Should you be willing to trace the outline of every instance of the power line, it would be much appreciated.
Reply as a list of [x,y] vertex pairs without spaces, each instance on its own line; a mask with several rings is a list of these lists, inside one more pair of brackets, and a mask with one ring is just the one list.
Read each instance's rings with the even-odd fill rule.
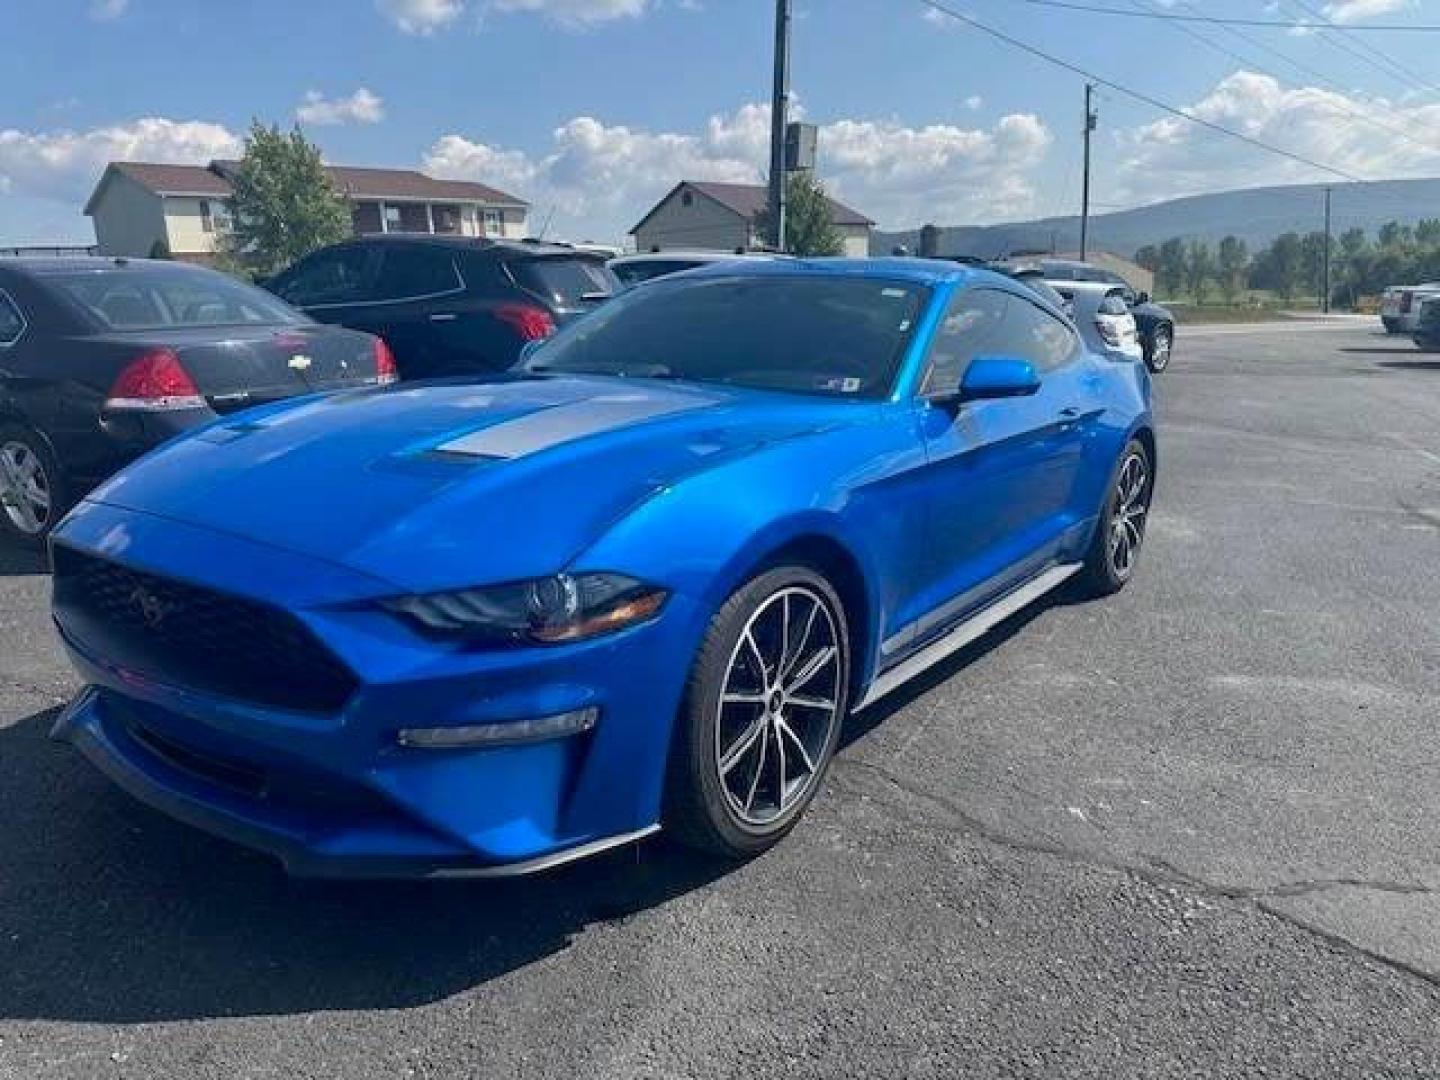
[[[1356,120],[1387,132],[1432,152],[1440,152],[1440,145],[1422,141],[1403,128],[1357,110],[1343,102],[1328,102],[1332,108]],[[1171,28],[1191,37],[1217,52],[1279,80],[1284,79],[1272,69],[1233,50],[1183,23],[1176,23]],[[1326,75],[1290,59],[1283,54],[1230,27],[1220,27],[1256,47],[1275,56],[1324,83],[1330,88],[1348,98],[1349,91]],[[1130,0],[1138,9],[1142,3],[1150,7],[1155,0]],[[1186,2],[1187,9],[1193,7]]]
[[[1315,30],[1336,29],[1335,24],[1327,21],[1292,21],[1182,14],[1165,12],[1141,12],[1127,9],[1092,5],[1071,0],[1021,0],[1033,5],[1072,10],[1101,15],[1179,22],[1195,22],[1219,25],[1236,25],[1288,30]],[[1387,24],[1367,23],[1346,28],[1350,30],[1372,32],[1440,32],[1440,24]]]
[[1299,154],[1285,150],[1243,133],[1183,111],[1160,100],[1106,78],[1040,49],[951,8],[937,0],[917,0],[927,7],[1048,62],[1180,119],[1241,141],[1268,152],[1352,182],[1364,182],[1362,178],[1332,166],[1325,165]]
[[1324,28],[1334,32],[1321,34],[1322,39],[1344,50],[1362,61],[1394,78],[1403,85],[1437,93],[1437,88],[1422,76],[1375,48],[1361,38],[1355,36],[1354,45],[1350,44],[1350,28],[1338,26],[1303,0],[1291,0],[1292,6],[1321,21]]

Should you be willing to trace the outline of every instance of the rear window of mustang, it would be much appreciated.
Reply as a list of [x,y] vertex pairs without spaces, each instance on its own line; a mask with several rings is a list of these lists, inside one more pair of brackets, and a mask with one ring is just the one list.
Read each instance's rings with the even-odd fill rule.
[[539,372],[607,374],[709,382],[841,397],[878,397],[889,393],[898,364],[928,297],[928,290],[913,283],[862,277],[758,275],[664,279],[624,295],[566,328],[527,360],[527,370]]

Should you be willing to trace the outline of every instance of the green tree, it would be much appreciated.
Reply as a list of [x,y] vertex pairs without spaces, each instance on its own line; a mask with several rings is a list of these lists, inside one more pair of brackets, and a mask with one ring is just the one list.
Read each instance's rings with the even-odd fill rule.
[[1160,252],[1158,247],[1154,245],[1144,245],[1135,254],[1135,263],[1154,274],[1158,270],[1160,265]]
[[[788,253],[801,256],[831,256],[843,254],[843,237],[834,225],[832,207],[822,184],[809,170],[790,173],[787,181],[784,248]],[[767,211],[756,216],[756,228],[760,235],[767,237],[773,235]]]
[[1157,291],[1163,296],[1170,297],[1177,295],[1183,286],[1186,264],[1186,252],[1183,240],[1177,237],[1163,241],[1158,252],[1158,264],[1155,271]]
[[1208,286],[1214,273],[1214,259],[1207,243],[1194,239],[1189,246],[1185,262],[1185,279],[1190,292],[1197,305],[1203,304]]
[[1303,262],[1302,240],[1298,233],[1288,232],[1277,237],[1272,243],[1268,251],[1268,275],[1264,285],[1274,290],[1284,300],[1292,300],[1302,283]]
[[351,219],[346,202],[335,189],[323,167],[319,149],[305,137],[298,125],[287,134],[257,121],[252,122],[241,161],[231,178],[233,227],[225,239],[224,253],[258,274],[272,274],[318,248],[343,240],[351,234]]
[[1305,235],[1301,242],[1301,283],[1307,293],[1318,295],[1323,285],[1325,253],[1327,241],[1324,232],[1315,231]]
[[1218,248],[1217,269],[1217,279],[1219,287],[1226,304],[1233,305],[1244,284],[1244,277],[1249,261],[1247,245],[1242,239],[1232,235],[1226,235],[1221,241]]

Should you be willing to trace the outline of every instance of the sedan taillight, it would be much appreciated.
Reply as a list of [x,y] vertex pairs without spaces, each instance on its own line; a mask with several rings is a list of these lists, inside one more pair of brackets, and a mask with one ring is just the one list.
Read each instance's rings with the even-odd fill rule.
[[399,378],[398,368],[393,354],[385,341],[377,336],[374,340],[373,347],[376,375],[376,382],[381,385],[387,385],[397,382]]
[[124,368],[113,384],[103,406],[106,411],[142,411],[153,412],[205,408],[207,403],[177,355],[172,350],[160,348],[147,351],[139,355]]

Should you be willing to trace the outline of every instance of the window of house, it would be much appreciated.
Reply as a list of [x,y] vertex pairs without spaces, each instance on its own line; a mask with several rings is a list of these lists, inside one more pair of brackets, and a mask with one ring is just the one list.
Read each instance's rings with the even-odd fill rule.
[[383,220],[386,231],[402,231],[402,221],[401,208],[397,205],[382,204]]
[[689,191],[684,191],[681,196],[681,202],[683,206],[688,207],[692,206],[694,201],[693,193]]
[[201,200],[199,204],[202,231],[206,234],[215,232],[210,200]]
[[504,228],[503,213],[496,209],[486,209],[483,213],[483,221],[484,235],[493,236],[503,235]]
[[26,323],[18,308],[10,296],[4,292],[0,292],[0,346],[14,344],[24,332]]

